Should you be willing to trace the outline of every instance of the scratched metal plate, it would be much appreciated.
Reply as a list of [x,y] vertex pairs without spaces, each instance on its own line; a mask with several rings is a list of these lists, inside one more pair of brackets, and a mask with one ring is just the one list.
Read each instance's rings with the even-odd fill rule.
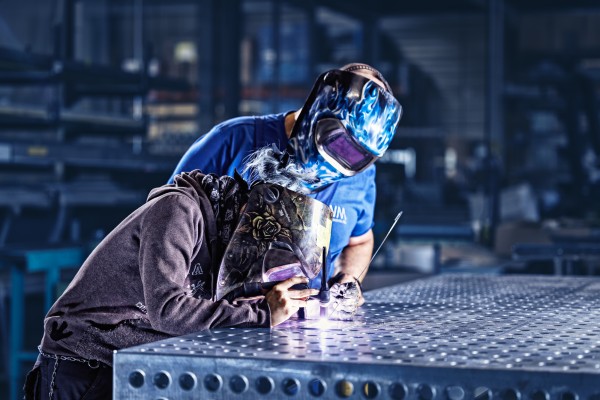
[[[296,384],[295,398],[316,398],[310,391],[311,382],[318,378],[327,389],[322,396],[326,398],[416,398],[420,399],[449,398],[453,400],[496,398],[517,400],[521,398],[574,400],[600,396],[600,279],[563,277],[449,275],[411,282],[367,293],[367,303],[353,322],[292,320],[276,329],[218,329],[166,340],[117,352],[115,358],[115,398],[143,398],[148,395],[178,398],[187,393],[210,393],[213,398],[247,397],[254,398],[260,395],[258,378],[268,378],[273,387],[268,396],[287,398],[285,386],[291,378]],[[215,372],[222,380],[222,386],[215,392],[208,391],[202,380]],[[191,374],[198,383],[187,392],[176,381],[186,374]],[[163,389],[157,388],[155,378],[160,371],[167,372],[172,382]],[[129,381],[133,370],[146,376],[143,386],[135,389]],[[240,376],[243,391],[238,393],[229,381]]]

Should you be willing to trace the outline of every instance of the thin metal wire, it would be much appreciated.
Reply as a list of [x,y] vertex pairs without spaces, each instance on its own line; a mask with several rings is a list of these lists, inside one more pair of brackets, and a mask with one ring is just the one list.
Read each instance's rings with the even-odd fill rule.
[[[395,218],[391,226],[386,235],[373,255],[369,263],[365,266],[361,272],[358,277],[355,277],[356,282],[360,285],[360,280],[361,276],[365,273],[384,244],[394,228],[398,222],[404,211],[400,211]],[[328,319],[336,312],[342,302],[340,301],[328,315]]]
[[395,218],[393,223],[386,235],[373,255],[369,263],[358,276],[357,279],[360,280],[360,278],[365,272],[371,264],[387,239],[403,214],[403,211],[400,211]]

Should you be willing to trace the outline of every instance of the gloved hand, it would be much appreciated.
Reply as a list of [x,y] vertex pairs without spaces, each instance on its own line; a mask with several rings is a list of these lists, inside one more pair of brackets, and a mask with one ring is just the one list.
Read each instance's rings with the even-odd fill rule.
[[330,302],[327,311],[328,318],[339,320],[351,320],[357,312],[359,306],[365,303],[359,281],[350,275],[343,273],[339,273],[329,280],[330,292]]
[[365,301],[362,292],[362,287],[360,281],[353,276],[344,272],[340,272],[328,280],[328,285],[330,288],[337,283],[347,283],[354,282],[358,287],[359,292],[358,295],[359,296],[358,303],[359,307],[363,305]]

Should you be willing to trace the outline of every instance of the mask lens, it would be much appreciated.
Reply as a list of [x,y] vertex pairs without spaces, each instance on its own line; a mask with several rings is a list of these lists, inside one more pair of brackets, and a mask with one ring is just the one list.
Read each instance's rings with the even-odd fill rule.
[[306,276],[303,272],[299,263],[293,263],[272,268],[265,272],[263,278],[263,282],[281,281],[297,276]]
[[352,170],[355,171],[360,170],[364,165],[369,164],[370,158],[358,149],[354,147],[352,142],[347,135],[340,135],[329,142],[324,147],[331,155],[335,155]]
[[351,176],[365,169],[378,158],[367,151],[351,136],[338,119],[332,118],[324,118],[317,123],[316,134],[316,143],[320,154],[337,169],[345,175]]

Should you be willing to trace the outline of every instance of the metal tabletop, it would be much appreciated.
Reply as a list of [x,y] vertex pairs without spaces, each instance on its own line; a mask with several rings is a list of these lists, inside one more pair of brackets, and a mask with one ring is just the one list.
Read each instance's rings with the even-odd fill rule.
[[556,399],[567,400],[600,398],[600,279],[567,277],[446,275],[406,283],[366,293],[367,302],[354,321],[291,320],[275,329],[217,329],[118,351],[115,355],[115,398],[219,398],[255,398],[263,395],[276,398],[341,398],[442,399]]

